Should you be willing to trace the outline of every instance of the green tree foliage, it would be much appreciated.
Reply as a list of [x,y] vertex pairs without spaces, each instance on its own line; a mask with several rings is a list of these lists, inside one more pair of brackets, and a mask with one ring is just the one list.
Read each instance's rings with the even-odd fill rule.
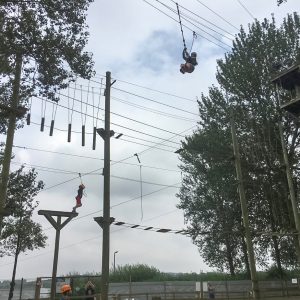
[[[268,232],[293,231],[295,227],[290,203],[278,130],[278,122],[282,114],[275,96],[275,90],[271,80],[275,73],[273,68],[274,62],[290,60],[295,63],[299,55],[299,38],[300,28],[299,15],[294,13],[283,20],[282,26],[277,27],[274,18],[270,21],[266,19],[261,23],[257,21],[250,25],[247,32],[242,29],[233,43],[232,51],[225,55],[224,59],[218,61],[217,79],[220,87],[211,87],[207,96],[202,95],[199,105],[200,125],[191,137],[187,137],[183,145],[184,151],[180,153],[182,163],[181,167],[185,175],[179,195],[180,201],[179,207],[183,209],[188,223],[188,229],[202,256],[208,264],[221,270],[229,270],[232,275],[237,271],[248,269],[239,201],[231,141],[229,121],[231,113],[237,130],[242,160],[243,177],[248,205],[250,223],[257,261],[261,266],[266,266],[270,257],[274,260],[278,268],[289,267],[295,263],[295,238],[288,236],[280,237],[261,234]],[[291,118],[285,115],[283,117],[289,153],[297,186],[299,176],[296,166],[299,161],[299,129],[297,123]],[[287,96],[282,94],[283,99]]]
[[23,167],[18,170],[10,174],[8,190],[8,206],[12,213],[12,215],[4,219],[4,227],[1,235],[0,252],[0,256],[8,255],[9,256],[19,255],[19,253],[45,246],[46,237],[42,232],[41,226],[31,219],[34,210],[38,204],[34,199],[38,192],[42,189],[44,185],[42,181],[36,181],[37,174],[34,170],[30,170],[28,173],[24,173],[24,169]]
[[11,211],[11,216],[4,218],[0,239],[0,256],[15,256],[14,265],[12,275],[12,280],[10,286],[10,290],[9,299],[12,299],[15,283],[15,279],[18,257],[20,253],[34,250],[45,246],[47,237],[42,233],[42,229],[40,225],[32,220],[32,215],[34,210],[38,204],[34,199],[38,192],[42,189],[44,185],[42,181],[36,181],[37,173],[33,170],[31,170],[27,173],[24,172],[24,168],[22,166],[20,169],[10,174],[7,197],[8,199],[8,206]]
[[113,272],[113,268],[110,272],[110,280],[113,282],[126,282],[133,281],[131,282],[147,281],[152,280],[157,277],[160,273],[160,271],[154,267],[146,266],[148,265],[141,264],[131,265],[127,264],[123,266],[117,266],[115,272]]
[[277,0],[277,5],[279,6],[283,3],[288,1],[286,0]]
[[[6,104],[10,101],[15,74],[16,58],[18,55],[22,57],[22,73],[20,93],[21,103],[25,105],[31,95],[37,95],[58,101],[56,93],[59,89],[64,88],[77,76],[88,78],[91,76],[93,63],[90,54],[84,51],[87,41],[89,35],[87,31],[86,18],[86,12],[90,4],[94,0],[76,0],[72,1],[54,0],[24,1],[10,1],[2,0],[0,6],[0,78],[1,82],[0,89],[0,103]],[[1,130],[5,131],[5,120],[2,120]]]

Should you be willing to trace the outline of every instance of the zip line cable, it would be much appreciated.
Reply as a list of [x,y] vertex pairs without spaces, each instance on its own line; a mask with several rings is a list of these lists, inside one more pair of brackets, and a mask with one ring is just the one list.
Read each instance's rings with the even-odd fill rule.
[[[189,19],[192,19],[189,17],[185,18],[183,17],[186,21],[193,25],[197,28],[205,33],[220,43],[226,46],[231,48],[232,47],[222,41],[218,39],[214,36],[208,32],[192,23]],[[177,8],[177,13],[174,9],[158,0],[154,0],[159,3],[168,9],[175,14],[179,14],[180,17],[179,7],[178,9],[178,5],[175,1],[174,3],[176,4]],[[181,21],[181,17],[179,22],[181,27],[181,29],[183,25],[184,26]],[[216,31],[207,26],[204,27],[206,27],[213,31]],[[184,44],[186,48],[185,42],[185,40],[184,43]],[[195,32],[195,30],[193,30],[191,31]],[[201,35],[197,33],[197,34],[201,36]],[[182,33],[183,35],[183,30]],[[223,36],[222,33],[221,35]],[[142,0],[144,1],[146,0]],[[202,24],[200,23],[202,25],[204,24]],[[184,36],[183,39],[184,40]],[[220,46],[219,44],[218,46]],[[199,23],[198,21],[197,22]]]
[[255,20],[255,17],[254,16],[244,4],[239,0],[236,1],[244,8],[244,9],[251,17],[252,18]]
[[[219,29],[223,31],[227,34],[233,37],[234,38],[235,36],[233,34],[226,30],[220,27],[209,21],[197,14],[183,6],[180,5],[181,8],[187,11],[195,16],[199,17],[198,18],[203,20],[214,26]],[[204,24],[197,21],[196,22],[198,23],[214,32],[226,38],[232,40],[223,34],[215,30]],[[177,3],[173,0],[170,0],[174,3]],[[187,17],[189,16],[187,15],[186,15]],[[238,28],[237,30],[239,30]]]
[[117,101],[139,109],[151,112],[155,114],[161,115],[166,117],[170,117],[171,118],[194,123],[198,121],[197,120],[191,119],[185,117],[172,114],[169,114],[155,109],[145,108],[146,107],[121,99],[113,96],[110,98]]
[[[62,155],[74,157],[78,157],[82,158],[91,159],[95,160],[104,161],[104,159],[100,158],[85,156],[72,154],[54,151],[47,150],[43,149],[38,149],[29,147],[13,145],[14,148],[17,148],[26,150],[30,150],[35,151]],[[171,172],[181,173],[182,172],[174,169],[170,169],[152,166],[142,164],[143,167],[146,168],[154,169],[159,170]],[[63,171],[67,172],[74,173],[78,174],[78,172],[69,171],[43,166],[30,164],[30,165],[30,166],[36,167],[35,166],[43,168],[48,168],[54,170]],[[126,162],[121,162],[119,163],[133,166],[139,166],[139,164]],[[118,162],[116,161],[110,160],[113,162]],[[25,163],[27,165],[29,165],[29,164]],[[23,163],[18,163],[21,164]]]
[[[127,105],[137,107],[143,110],[148,111],[159,114],[165,116],[173,117],[175,119],[180,119],[185,120],[190,122],[194,121],[190,119],[185,117],[167,113],[162,111],[149,108],[145,106],[140,105],[124,100],[117,97],[111,96],[111,99],[127,104]],[[88,106],[92,106],[93,110],[95,108],[95,104],[94,103]],[[97,93],[96,93],[92,91],[92,97],[95,94],[101,95]],[[157,101],[158,104],[164,105],[164,103]],[[192,102],[197,103],[197,100],[191,100]],[[144,96],[139,96],[138,94],[138,97],[142,97]],[[67,96],[63,94],[62,94],[60,95]],[[92,87],[92,89],[93,91],[94,87]],[[177,109],[181,110],[180,108]],[[71,89],[73,88],[71,87],[70,87]],[[147,100],[146,98],[145,100]],[[98,109],[99,111],[99,108]],[[196,119],[195,121],[196,122]]]
[[[196,16],[199,18],[204,19],[198,15],[194,13],[188,9],[180,5],[178,5],[178,3],[172,0],[171,1],[175,4],[176,4],[177,9],[177,13],[182,16],[186,16],[185,17],[184,19],[192,24],[194,24],[190,22],[190,20],[195,22],[204,27],[218,34],[222,37],[226,38],[231,41],[233,40],[229,38],[223,34],[212,28],[194,19],[187,14],[184,13],[179,11],[179,7]],[[221,41],[212,35],[206,31],[198,27],[196,28],[198,28],[204,32],[218,41]],[[170,7],[162,3],[161,1],[157,0],[156,1],[158,2],[173,12],[175,11]],[[235,36],[224,30],[225,32],[233,37]],[[180,19],[180,25],[181,23],[181,17]],[[225,42],[224,44],[228,46]],[[220,29],[217,25],[216,27],[217,27]],[[223,30],[222,28],[221,30]],[[182,28],[182,25],[181,26]]]
[[[153,182],[147,181],[142,181],[141,178],[137,179],[126,177],[114,175],[112,175],[109,177],[121,180],[131,181],[132,182],[136,182],[142,184],[146,184],[156,186],[171,187],[170,185],[166,184]],[[101,173],[95,173],[97,172],[89,173],[81,173],[77,172],[65,171],[65,173],[61,173],[64,171],[62,169],[59,174],[70,175],[78,174],[79,178],[81,179],[82,176],[92,175],[96,175],[98,176],[103,174]],[[24,165],[24,168],[27,164],[29,169],[30,165],[25,163],[24,164],[16,162],[12,162],[16,165]],[[53,172],[55,171],[53,169],[52,171],[49,167],[49,170],[47,171]],[[176,187],[177,189],[177,185],[172,187]],[[46,171],[48,170],[43,169]]]
[[216,12],[210,8],[202,2],[199,0],[195,0],[199,3],[205,7],[216,15],[224,21],[229,25],[233,27],[235,29],[239,31],[240,30],[239,28],[235,26],[220,15]]
[[[154,8],[162,13],[177,23],[179,22],[174,18],[161,10],[153,5],[147,1],[145,0],[141,0],[143,1]],[[208,41],[212,43],[226,51],[228,51],[228,49],[214,42],[197,32],[196,32],[198,36],[199,36]],[[189,27],[185,25],[182,26],[184,27],[191,31],[192,32],[194,32],[194,30]]]
[[[151,88],[140,85],[126,81],[122,80],[119,79],[114,77],[113,79],[126,84],[142,88],[148,90],[156,92],[162,94],[170,96],[181,99],[186,100],[192,102],[197,102],[197,100],[192,100],[194,99],[187,98],[177,95],[166,92],[165,92]],[[100,75],[98,76],[102,76],[104,75]]]
[[[113,77],[112,78],[112,79],[117,81],[123,83],[134,86],[144,89],[149,90],[155,92],[173,97],[184,100],[192,102],[197,102],[197,100],[181,96],[166,92],[151,88],[133,83],[126,81]],[[105,75],[97,74],[92,78],[97,79],[102,79],[102,80],[106,77]],[[90,79],[90,81],[98,83],[98,81],[93,81],[95,80]],[[71,85],[68,86],[72,89],[74,89],[75,88]],[[89,86],[83,85],[82,86],[87,88]],[[97,87],[93,86],[94,89],[99,87]],[[83,90],[86,91],[88,90]],[[96,92],[95,94],[97,94]]]
[[147,97],[141,96],[137,94],[126,91],[115,87],[112,88],[112,89],[123,92],[124,93],[132,95],[136,97],[156,103],[157,103],[164,106],[177,110],[199,117],[199,114],[196,114],[194,113],[180,108],[166,104]]

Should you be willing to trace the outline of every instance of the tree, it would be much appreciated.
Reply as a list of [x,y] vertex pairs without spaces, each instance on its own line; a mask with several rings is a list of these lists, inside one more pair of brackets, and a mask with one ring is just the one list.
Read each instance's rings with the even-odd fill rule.
[[31,96],[43,97],[49,100],[59,101],[57,93],[60,89],[66,88],[70,82],[78,76],[89,79],[93,72],[93,66],[91,54],[84,51],[89,36],[86,23],[86,12],[92,0],[75,0],[70,2],[62,0],[41,0],[37,1],[3,0],[0,5],[0,25],[1,29],[0,36],[0,103],[1,107],[0,120],[0,133],[7,133],[7,138],[0,184],[0,233],[2,228],[2,218],[3,218],[10,161],[15,128],[22,126],[22,120],[24,116],[24,110]]
[[159,275],[160,271],[154,267],[152,267],[142,264],[131,265],[127,264],[128,265],[121,266],[117,266],[117,267],[114,273],[112,269],[111,271],[110,280],[116,282],[125,282],[132,281],[134,282],[145,281],[153,279]]
[[22,100],[30,95],[37,94],[57,101],[56,92],[61,88],[65,88],[70,80],[74,80],[75,76],[80,76],[84,78],[89,78],[92,73],[92,65],[91,54],[84,51],[87,41],[89,35],[87,31],[86,18],[86,12],[90,4],[94,0],[79,0],[68,2],[61,0],[43,0],[39,1],[2,1],[0,8],[0,20],[1,24],[0,43],[0,63],[1,67],[0,72],[2,85],[7,93],[1,97],[1,101],[8,101],[11,93],[10,89],[11,83],[15,68],[16,56],[20,55],[22,59],[23,67],[21,90]]
[[15,278],[17,266],[18,257],[20,253],[34,250],[45,246],[47,237],[42,233],[42,229],[40,225],[32,220],[32,215],[34,210],[37,206],[38,202],[34,201],[34,198],[44,185],[42,181],[36,181],[37,174],[34,170],[30,170],[28,173],[24,173],[24,169],[22,166],[20,169],[10,174],[10,177],[8,189],[8,202],[12,215],[4,219],[4,225],[0,238],[0,256],[14,256],[14,264],[9,299],[12,299],[15,282]]
[[286,0],[277,0],[277,5],[279,6],[283,3],[288,1]]
[[[274,17],[270,22],[266,19],[261,23],[257,21],[250,25],[247,34],[243,27],[235,40],[231,52],[218,62],[217,79],[220,86],[210,88],[208,96],[202,96],[199,102],[199,127],[183,144],[184,151],[180,154],[185,175],[179,195],[180,201],[179,207],[183,209],[189,223],[189,232],[194,233],[193,240],[199,247],[200,252],[211,266],[232,270],[229,263],[231,257],[224,259],[225,253],[230,254],[230,244],[234,250],[232,254],[235,268],[247,268],[247,255],[243,243],[243,228],[241,224],[241,214],[237,206],[237,186],[234,178],[234,165],[226,160],[231,141],[228,131],[230,111],[232,111],[237,131],[241,154],[245,188],[248,205],[252,239],[255,246],[256,258],[259,264],[266,267],[269,257],[275,260],[276,266],[280,269],[282,264],[287,267],[295,264],[295,238],[288,236],[281,238],[275,235],[268,235],[269,232],[293,231],[295,227],[288,194],[288,188],[283,165],[283,158],[278,129],[278,121],[282,115],[271,79],[274,74],[273,63],[291,58],[294,63],[299,55],[299,41],[300,24],[298,14],[294,13],[283,20],[282,25],[277,28]],[[298,187],[299,177],[297,166],[299,160],[299,129],[297,123],[287,115],[283,115],[287,143],[295,181]],[[225,245],[225,234],[217,234],[211,230],[216,227],[218,233],[226,225],[232,233],[229,242]],[[208,228],[208,235],[200,236],[201,231]],[[232,235],[236,232],[240,233],[240,240]],[[208,255],[216,249],[215,255]],[[205,241],[210,238],[210,245]]]

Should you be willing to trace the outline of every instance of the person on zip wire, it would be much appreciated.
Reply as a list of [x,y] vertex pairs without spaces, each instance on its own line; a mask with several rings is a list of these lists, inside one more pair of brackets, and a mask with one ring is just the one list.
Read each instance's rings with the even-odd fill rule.
[[75,196],[76,202],[76,206],[74,206],[72,211],[75,212],[76,212],[76,208],[81,207],[82,205],[81,200],[83,195],[83,191],[85,188],[84,184],[80,184],[79,187],[77,194],[76,198]]
[[192,73],[194,70],[196,65],[198,65],[197,60],[197,53],[195,52],[191,52],[193,53],[189,54],[186,47],[185,47],[182,54],[183,58],[185,61],[185,63],[180,65],[180,72],[183,74],[188,73]]

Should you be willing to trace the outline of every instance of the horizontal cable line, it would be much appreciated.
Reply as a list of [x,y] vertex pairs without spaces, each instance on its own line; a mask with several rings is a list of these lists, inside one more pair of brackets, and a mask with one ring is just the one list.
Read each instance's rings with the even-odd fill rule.
[[39,149],[30,147],[15,145],[13,145],[13,147],[28,150],[30,150],[42,152],[54,154],[58,154],[68,156],[74,157],[85,158],[96,160],[100,160],[103,161],[104,159],[94,157],[79,155],[66,153],[62,152],[47,150],[43,149]]
[[157,110],[138,105],[122,99],[115,97],[111,97],[112,99],[117,101],[128,105],[137,108],[147,111],[164,116],[172,118],[189,122],[197,122],[197,120],[189,119],[185,117],[172,114],[170,114]]
[[[181,171],[173,169],[169,169],[152,166],[142,164],[125,162],[117,162],[119,163],[134,166],[141,166],[144,168],[146,168],[160,170],[172,172],[181,173]],[[104,159],[86,156],[81,156],[73,154],[61,153],[63,152],[50,151],[52,155],[53,154],[57,154],[71,156],[83,158],[98,160],[103,161]],[[22,149],[29,150],[44,152],[49,152],[48,150],[32,148],[28,147],[22,146],[13,145],[13,147]],[[55,170],[59,170],[64,171],[66,170],[64,170],[53,168],[42,166],[39,165],[39,167],[47,168]],[[118,161],[115,161],[111,160],[112,164],[113,163]],[[30,165],[26,163],[25,163],[23,164],[28,165]],[[74,171],[65,171],[68,172],[72,172]],[[78,174],[78,172],[74,172],[74,173]],[[34,166],[35,165],[30,164],[32,166]]]
[[[191,102],[197,103],[197,100],[189,98],[166,92],[151,88],[133,83],[126,81],[120,79],[115,77],[112,77],[112,79],[118,81],[116,82],[126,83],[126,84],[134,86],[148,90],[173,97]],[[93,78],[98,79],[102,79],[106,77],[105,75],[96,74]],[[94,88],[97,89],[102,90],[102,88],[93,86],[90,86],[90,88]],[[69,87],[73,89],[75,89],[76,88],[70,85]],[[95,94],[100,95],[100,93],[94,92]],[[92,82],[98,83],[100,84],[99,82],[95,81]],[[85,85],[83,85],[81,86],[87,87],[89,87]],[[103,87],[105,87],[105,85],[103,82]],[[86,91],[87,93],[87,90],[83,90]]]
[[173,106],[157,101],[153,99],[149,98],[133,93],[129,92],[125,90],[120,89],[113,87],[112,89],[120,91],[124,93],[132,95],[136,97],[141,98],[145,100],[153,102],[170,108],[184,112],[190,114],[194,115],[198,117],[199,115],[197,114],[183,109]]
[[[156,143],[155,141],[151,141],[146,139],[144,139],[137,137],[126,134],[124,134],[124,136],[130,138],[135,139],[137,140],[146,142],[154,144],[152,143]],[[181,147],[181,143],[172,141],[167,141],[165,142],[171,143],[178,146],[180,145]],[[173,148],[176,146],[171,147],[173,146],[168,145],[164,145],[162,146],[167,147]],[[123,137],[121,137],[117,139],[124,141],[124,138]]]
[[[172,114],[158,110],[149,108],[145,106],[136,104],[123,99],[117,98],[118,97],[111,96],[111,99],[113,99],[119,102],[138,108],[145,111],[149,111],[156,114],[169,117],[171,118],[183,120],[189,122],[197,122],[197,120],[193,120],[185,117]],[[78,88],[72,87],[70,87],[70,88],[75,90],[102,96],[104,96],[99,93],[97,93],[85,90],[82,90]],[[83,104],[91,106],[94,108],[96,108],[100,110],[105,110],[86,103]],[[63,96],[72,99],[72,97],[61,94]],[[196,100],[192,102],[197,102]],[[111,112],[112,114],[114,113],[112,112]]]
[[[154,126],[155,125],[148,124],[144,122],[136,120],[132,118],[127,117],[123,115],[110,111],[110,114],[112,114],[119,117],[129,120],[133,122],[135,122],[142,125],[150,127],[155,129],[169,133],[173,134],[175,133],[168,130]],[[66,95],[62,94],[59,93],[59,95],[63,96],[69,99],[71,99],[75,101],[79,102],[81,101],[77,99]],[[98,109],[97,107],[92,105],[93,104],[85,103],[86,106],[90,106]],[[105,109],[99,108],[100,110],[105,111]],[[87,115],[86,112],[85,115]],[[111,124],[113,124],[112,122]]]
[[[181,25],[186,28],[192,32],[194,32],[199,36],[206,40],[223,49],[226,51],[228,51],[228,48],[226,48],[222,46],[211,40],[199,33],[187,26],[183,24]],[[145,0],[141,0],[143,1],[154,8],[162,13],[177,23],[179,23],[179,21],[166,13],[161,10],[147,1]]]
[[[137,179],[126,177],[118,176],[114,175],[110,175],[111,178],[115,178],[117,179],[140,183],[145,184],[157,186],[170,187],[170,185],[158,183],[140,180],[141,179]],[[95,175],[99,176],[100,175],[104,175],[101,173],[90,173],[78,172],[64,171],[66,172],[62,174],[68,175],[81,174],[81,176],[83,175],[87,176],[88,175]],[[30,167],[30,164],[24,164],[16,162],[12,162],[17,165],[22,165]],[[65,170],[60,170],[60,172],[63,171]]]
[[216,12],[210,8],[202,2],[199,0],[195,0],[199,3],[205,7],[216,15],[224,21],[229,25],[233,27],[234,28],[239,31],[240,30],[239,28],[235,26],[220,15]]
[[[150,147],[152,148],[150,149],[156,149],[167,152],[172,153],[174,153],[174,151],[172,151],[165,149],[160,148],[155,145],[153,146],[140,143],[128,140],[123,138],[122,140],[126,142],[132,143],[143,146]],[[174,150],[177,150],[175,147]]]
[[112,78],[120,82],[135,86],[152,91],[166,95],[174,97],[185,100],[192,102],[198,103],[197,102],[197,100],[192,100],[194,99],[187,98],[173,94],[157,90],[147,87],[132,83],[118,79],[114,78]]
[[[121,125],[113,122],[109,123],[112,125],[113,125],[135,132],[152,137],[162,140],[165,140],[162,138],[158,137],[151,134],[147,133],[137,130],[130,128],[126,126]],[[44,101],[52,103],[54,102],[50,100],[46,100],[39,97],[35,97],[37,98]],[[66,109],[71,109],[67,107],[60,104],[57,104],[58,106]],[[72,110],[77,113],[82,113],[74,109]],[[86,115],[89,117],[94,118],[94,117],[88,114]],[[96,119],[104,122],[104,120],[98,118]],[[176,133],[171,133],[174,134]],[[183,137],[185,136],[180,136]]]
[[12,164],[19,165],[23,166],[27,168],[34,168],[34,169],[39,171],[50,172],[60,174],[70,175],[79,174],[79,173],[74,171],[70,171],[54,168],[46,167],[32,164],[16,162],[15,161],[11,161]]
[[170,185],[159,183],[150,182],[141,180],[139,179],[135,179],[119,176],[111,175],[111,177],[117,179],[130,181],[140,183],[152,185],[157,186],[168,187],[179,188],[179,186]]
[[[151,141],[144,139],[136,137],[131,136],[126,134],[121,134],[123,135],[130,138],[136,139],[142,141],[144,141],[155,144],[156,143],[155,141]],[[56,127],[52,128],[58,131],[65,132],[69,131],[66,129],[61,129]],[[72,130],[71,132],[74,133],[78,134],[82,134],[82,132]],[[181,145],[180,143],[172,141],[167,141],[170,143],[176,144],[177,145]],[[39,126],[40,126],[40,124],[35,122],[31,121],[31,125],[32,124]],[[91,132],[85,132],[85,134],[90,135],[94,134]],[[122,138],[118,138],[118,140],[123,141],[125,141],[125,139],[121,137]],[[45,124],[44,125],[45,127],[50,128],[50,126]],[[170,147],[172,146],[165,145],[163,146]],[[122,133],[116,133],[116,135],[120,134]],[[117,139],[116,137],[115,139]]]
[[[120,91],[122,92],[145,100],[159,104],[163,106],[164,106],[177,110],[190,114],[194,115],[198,117],[199,115],[194,113],[190,111],[185,110],[181,108],[169,105],[153,99],[134,93],[121,89],[114,87],[111,88],[114,90]],[[90,80],[96,83],[100,83],[99,82],[92,80]],[[196,100],[195,104],[197,102]]]

